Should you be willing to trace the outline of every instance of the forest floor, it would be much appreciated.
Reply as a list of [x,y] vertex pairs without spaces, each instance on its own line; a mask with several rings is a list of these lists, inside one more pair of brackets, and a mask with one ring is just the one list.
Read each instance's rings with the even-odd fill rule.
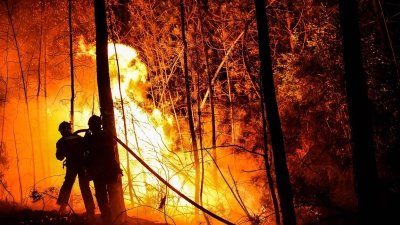
[[[78,214],[61,215],[55,210],[50,211],[40,210],[33,210],[28,208],[10,204],[11,203],[4,203],[0,202],[0,225],[62,225],[102,225],[101,221],[100,214],[95,214],[95,222],[89,223],[86,219],[83,214],[76,213]],[[166,224],[165,222],[161,223],[161,222],[150,221],[145,219],[132,217],[128,216],[124,225],[155,225]]]

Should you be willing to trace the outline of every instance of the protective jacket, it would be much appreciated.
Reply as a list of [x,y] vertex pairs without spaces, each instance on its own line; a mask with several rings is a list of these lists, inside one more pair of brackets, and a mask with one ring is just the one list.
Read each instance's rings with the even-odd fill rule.
[[117,180],[118,174],[122,173],[118,163],[115,158],[116,145],[116,141],[112,137],[111,133],[102,130],[102,131],[96,134],[86,134],[84,138],[84,145],[87,152],[85,159],[85,166],[89,180],[92,180],[98,178],[108,181],[112,182]]
[[66,157],[66,166],[69,167],[73,166],[76,167],[83,168],[84,151],[83,146],[83,139],[81,136],[77,135],[71,134],[72,135],[64,136],[57,141],[56,146],[57,150],[56,151],[56,158],[61,161],[65,159]]

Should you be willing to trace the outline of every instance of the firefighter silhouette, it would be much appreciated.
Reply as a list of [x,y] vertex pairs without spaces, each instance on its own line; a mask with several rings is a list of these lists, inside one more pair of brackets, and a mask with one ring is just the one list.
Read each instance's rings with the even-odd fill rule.
[[69,122],[63,121],[59,126],[59,131],[62,136],[56,143],[56,158],[61,161],[65,159],[63,166],[66,166],[66,175],[58,196],[57,203],[60,207],[59,212],[64,215],[71,193],[72,188],[77,175],[78,177],[79,185],[84,202],[86,210],[86,216],[94,218],[94,213],[95,207],[93,197],[90,189],[89,182],[85,174],[84,167],[84,156],[83,139],[81,136],[72,133],[71,125]]
[[110,224],[113,222],[109,199],[110,197],[110,191],[115,189],[119,175],[122,174],[119,164],[115,158],[116,142],[113,138],[111,133],[102,129],[102,122],[100,117],[94,114],[88,121],[89,130],[86,133],[83,139],[85,148],[87,152],[85,162],[88,180],[93,180],[95,190],[95,194],[100,211],[103,224]]

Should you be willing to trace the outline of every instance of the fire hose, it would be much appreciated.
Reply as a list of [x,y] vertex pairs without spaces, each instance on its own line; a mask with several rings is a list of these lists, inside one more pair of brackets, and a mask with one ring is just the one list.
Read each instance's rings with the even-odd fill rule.
[[[136,154],[123,142],[117,137],[113,135],[113,138],[127,151],[137,160],[150,172],[155,176],[163,183],[181,197],[197,208],[206,213],[212,217],[226,224],[230,225],[234,225],[235,224],[224,219],[210,211],[201,206],[175,188],[167,181],[163,178],[156,172],[143,160]],[[74,133],[84,132],[88,130],[86,129],[82,129],[77,131]]]

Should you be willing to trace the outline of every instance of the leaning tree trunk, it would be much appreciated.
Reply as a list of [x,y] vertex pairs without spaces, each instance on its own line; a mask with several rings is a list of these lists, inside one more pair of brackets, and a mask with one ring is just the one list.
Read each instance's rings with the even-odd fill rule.
[[276,98],[275,91],[272,67],[272,62],[270,54],[268,30],[268,26],[265,7],[265,0],[255,0],[259,47],[259,52],[261,64],[261,77],[263,94],[267,113],[268,124],[270,129],[273,154],[274,157],[275,171],[278,193],[280,201],[280,206],[282,214],[282,221],[284,225],[292,225],[296,224],[296,219],[293,201],[293,196],[290,183],[290,179],[286,161],[283,137],[279,115]]
[[[114,113],[113,102],[110,83],[108,57],[108,35],[107,28],[105,4],[104,0],[94,0],[96,32],[96,55],[97,77],[99,97],[100,111],[103,118],[103,129],[111,132],[116,137],[116,131]],[[115,188],[109,192],[110,203],[114,217],[118,216],[121,212],[124,215],[118,217],[120,222],[125,218],[125,207],[124,202],[121,176],[119,176],[118,182]],[[115,148],[115,157],[119,164],[119,159],[118,150]]]
[[372,107],[368,98],[368,91],[366,81],[366,75],[363,66],[363,61],[361,43],[361,35],[359,30],[357,0],[339,0],[339,6],[340,20],[343,37],[343,55],[349,116],[349,120],[351,129],[353,170],[354,176],[355,187],[358,203],[358,224],[378,223],[379,214],[378,199],[378,175],[376,167],[373,138]]

